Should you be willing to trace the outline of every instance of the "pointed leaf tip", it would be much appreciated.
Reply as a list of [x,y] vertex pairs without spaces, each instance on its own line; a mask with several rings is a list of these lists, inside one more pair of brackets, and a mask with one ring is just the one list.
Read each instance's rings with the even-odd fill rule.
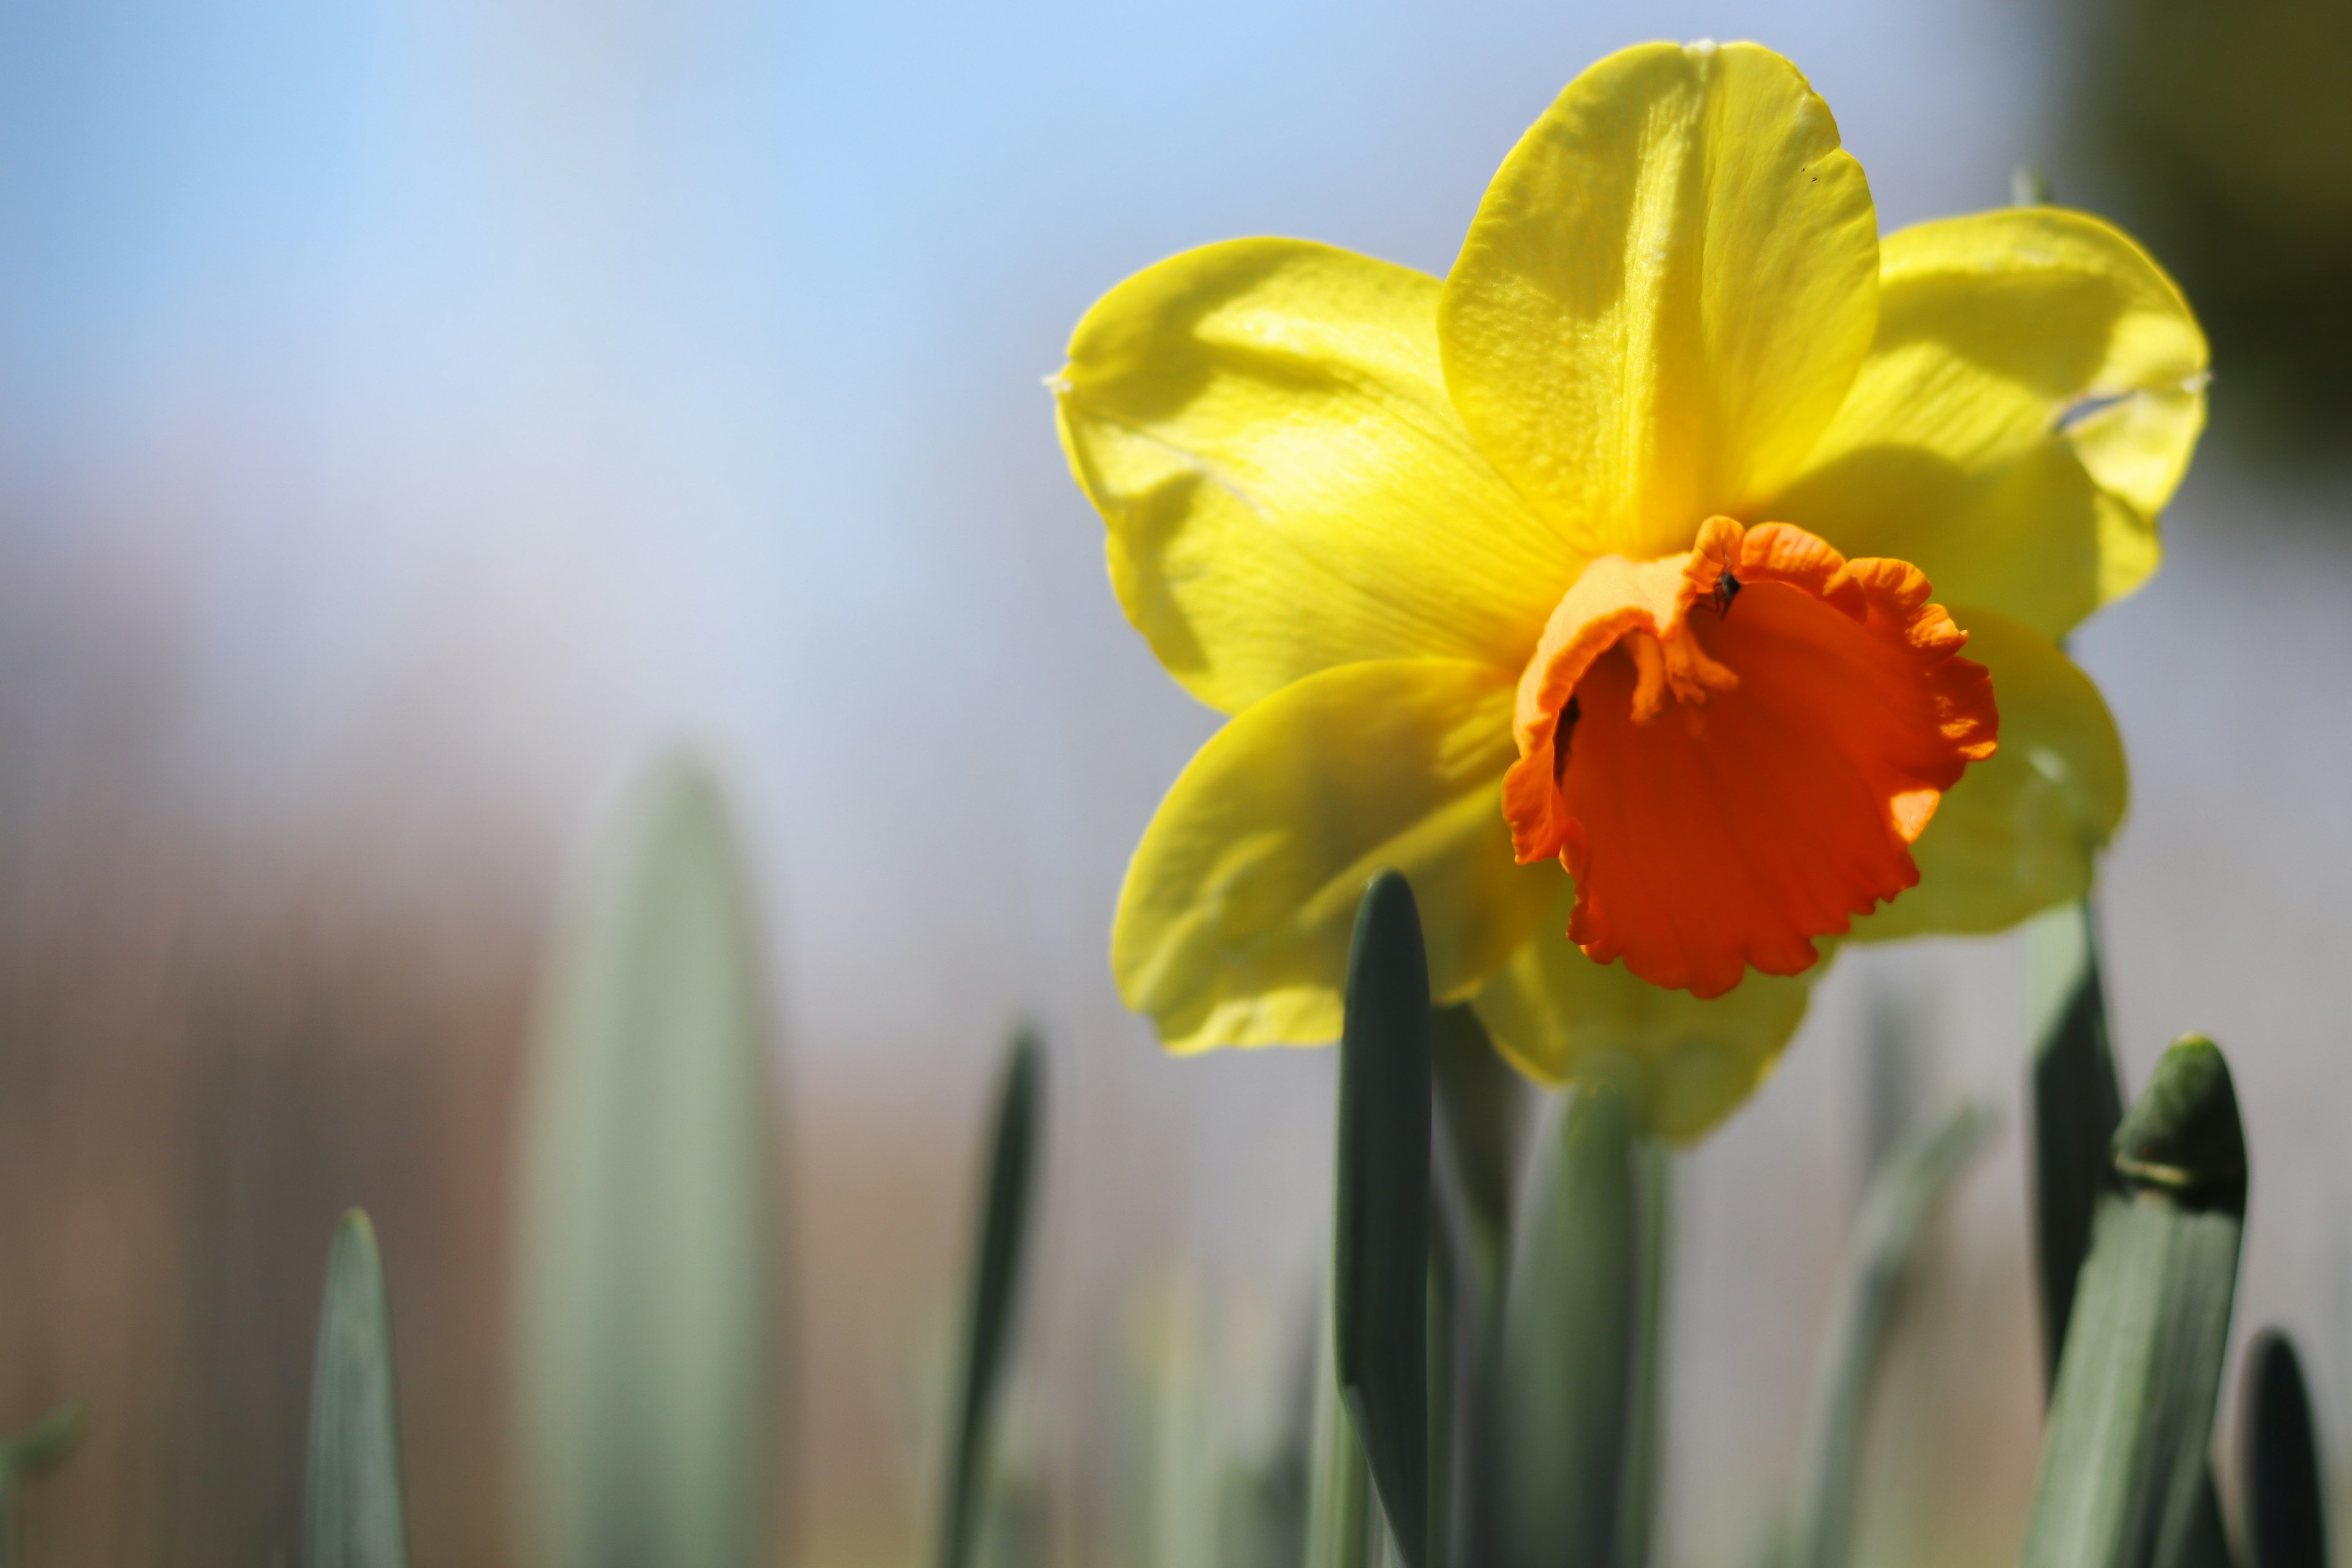
[[1033,1207],[1034,1170],[1042,1129],[1043,1045],[1034,1030],[1024,1026],[1014,1037],[1002,1079],[970,1273],[963,1378],[950,1464],[939,1556],[941,1568],[964,1568],[975,1556],[991,1427],[997,1396],[1006,1369]]
[[2296,1352],[2285,1333],[2272,1328],[2259,1335],[2247,1352],[2241,1419],[2241,1482],[2251,1568],[2324,1568],[2328,1562],[2323,1464],[2313,1405]]
[[306,1473],[302,1547],[304,1568],[404,1568],[408,1561],[394,1356],[386,1281],[372,1222],[363,1211],[352,1207],[339,1218],[329,1250],[314,1370]]
[[2242,1210],[2248,1172],[2246,1146],[2231,1075],[2221,1050],[2210,1039],[2189,1035],[2177,1041],[2159,1061],[2147,1089],[2119,1125],[2113,1142],[2115,1172],[2129,1189],[2158,1189],[2201,1206],[2229,1206]]

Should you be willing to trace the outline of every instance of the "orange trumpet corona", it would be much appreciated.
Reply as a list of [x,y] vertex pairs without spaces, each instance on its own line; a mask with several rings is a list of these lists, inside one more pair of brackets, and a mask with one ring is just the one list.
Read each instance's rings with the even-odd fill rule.
[[1747,968],[1793,975],[1818,961],[1813,938],[1834,934],[1919,879],[1909,848],[1967,765],[1996,751],[1999,716],[1987,670],[1958,654],[1967,641],[1916,567],[1895,559],[1846,559],[1820,538],[1788,524],[1714,517],[1687,553],[1643,563],[1610,555],[1591,563],[1556,608],[1517,687],[1513,729],[1519,756],[1505,776],[1504,806],[1520,863],[1557,857],[1576,881],[1569,936],[1597,963],[1620,959],[1642,979],[1707,998],[1731,990]]

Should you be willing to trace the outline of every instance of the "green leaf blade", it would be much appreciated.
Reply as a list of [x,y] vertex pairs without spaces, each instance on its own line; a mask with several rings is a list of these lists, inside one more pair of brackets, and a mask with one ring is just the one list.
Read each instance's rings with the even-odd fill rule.
[[963,1366],[939,1553],[941,1568],[965,1568],[973,1559],[992,1410],[1008,1356],[1022,1267],[1029,1234],[1036,1150],[1042,1133],[1043,1047],[1034,1035],[1024,1032],[1014,1040],[999,1095],[971,1272]]
[[2109,1185],[2099,1203],[2055,1386],[2021,1560],[2026,1568],[2171,1568],[2191,1562],[2210,1536],[2207,1450],[2225,1352],[2243,1226],[2246,1173],[2244,1138],[2226,1064],[2210,1041],[2185,1038],[2171,1048],[2116,1134]]
[[387,1289],[373,1226],[363,1211],[348,1211],[337,1226],[329,1253],[312,1386],[302,1537],[304,1568],[405,1568],[408,1561],[394,1367]]
[[1427,1309],[1432,1096],[1432,1023],[1425,953],[1414,900],[1402,876],[1391,871],[1374,877],[1360,906],[1349,970],[1340,1066],[1334,1267],[1336,1378],[1394,1541],[1409,1568],[1422,1568],[1428,1552],[1428,1465]]
[[2325,1500],[2325,1476],[2314,1405],[2294,1343],[2280,1331],[2267,1330],[2247,1350],[2241,1410],[2241,1476],[2251,1568],[2325,1568],[2329,1562]]
[[747,1568],[761,1557],[770,1465],[771,1318],[776,1267],[772,1231],[773,1082],[766,995],[740,841],[715,781],[697,763],[672,759],[643,780],[583,889],[559,941],[533,1065],[520,1235],[526,1250],[518,1296],[522,1409],[535,1552],[553,1568]]

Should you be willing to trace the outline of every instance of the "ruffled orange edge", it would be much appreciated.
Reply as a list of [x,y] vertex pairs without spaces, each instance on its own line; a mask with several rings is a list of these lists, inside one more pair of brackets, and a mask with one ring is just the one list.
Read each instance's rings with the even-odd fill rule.
[[1521,756],[1506,775],[1503,804],[1521,863],[1556,855],[1578,882],[1570,935],[1597,962],[1622,958],[1642,978],[1709,996],[1731,988],[1750,965],[1769,973],[1796,973],[1818,960],[1811,938],[1833,933],[1918,880],[1908,848],[1969,763],[1993,754],[1999,716],[1988,672],[1958,655],[1967,639],[1914,565],[1881,557],[1851,561],[1801,528],[1710,518],[1687,554],[1641,563],[1606,557],[1588,569],[1554,614],[1517,689],[1513,731]]

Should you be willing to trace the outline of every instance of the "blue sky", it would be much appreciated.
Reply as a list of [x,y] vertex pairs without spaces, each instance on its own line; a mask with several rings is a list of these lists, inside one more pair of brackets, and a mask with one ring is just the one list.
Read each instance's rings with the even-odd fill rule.
[[[2001,200],[2009,166],[2042,142],[2053,50],[2025,10],[1941,5],[1405,6],[1391,5],[658,6],[609,0],[594,5],[16,5],[0,10],[0,444],[14,527],[71,552],[108,538],[131,560],[167,561],[193,641],[185,729],[190,784],[250,813],[284,810],[419,669],[448,689],[420,701],[467,731],[520,732],[572,714],[572,763],[593,767],[667,730],[704,733],[737,757],[799,904],[864,912],[814,924],[853,945],[907,923],[951,950],[977,887],[1013,888],[1015,989],[1101,991],[1097,931],[1126,843],[1207,720],[1164,683],[1119,625],[1099,573],[1097,524],[1063,474],[1040,382],[1084,305],[1125,272],[1182,246],[1253,230],[1306,234],[1441,270],[1496,161],[1559,84],[1599,52],[1649,36],[1759,36],[1793,55],[1832,100],[1892,222]],[[454,749],[447,772],[499,767]]]

